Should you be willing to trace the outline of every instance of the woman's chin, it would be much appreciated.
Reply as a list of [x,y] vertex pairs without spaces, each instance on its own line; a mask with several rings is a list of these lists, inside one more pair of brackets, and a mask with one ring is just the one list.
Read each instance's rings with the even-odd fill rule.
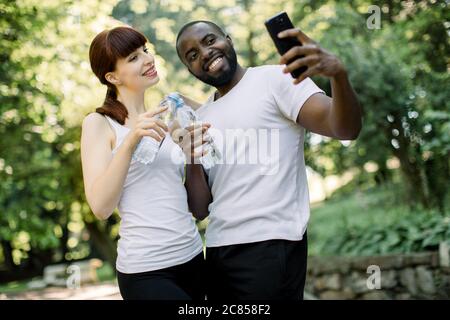
[[156,75],[156,76],[152,78],[147,80],[146,82],[147,82],[145,87],[148,88],[155,85],[156,84],[160,81],[160,79],[158,75]]

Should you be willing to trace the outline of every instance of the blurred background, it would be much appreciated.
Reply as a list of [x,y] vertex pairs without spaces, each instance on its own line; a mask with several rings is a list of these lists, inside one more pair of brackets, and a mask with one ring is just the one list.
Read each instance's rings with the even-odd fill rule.
[[[147,106],[152,109],[167,92],[178,91],[200,101],[205,101],[211,90],[191,76],[178,59],[175,49],[175,38],[182,25],[191,20],[206,19],[222,25],[233,39],[240,63],[244,66],[278,63],[279,57],[264,27],[264,20],[281,11],[287,11],[296,26],[328,50],[339,56],[347,67],[350,79],[364,108],[364,128],[356,141],[337,141],[308,133],[305,151],[308,168],[312,213],[308,232],[310,257],[405,257],[417,253],[429,258],[430,264],[405,266],[409,271],[392,275],[391,289],[407,287],[411,296],[391,293],[375,298],[444,297],[450,290],[450,277],[447,264],[450,227],[449,193],[450,163],[449,41],[450,19],[449,1],[350,0],[346,1],[319,0],[101,0],[54,1],[50,0],[0,0],[0,298],[73,298],[73,289],[67,289],[70,276],[67,266],[77,262],[86,282],[112,285],[83,298],[117,297],[114,268],[120,218],[116,213],[106,221],[97,221],[85,201],[80,160],[80,125],[84,117],[102,104],[106,90],[89,70],[88,49],[94,36],[103,29],[125,24],[135,27],[149,37],[151,52],[156,56],[161,82],[148,91]],[[343,270],[333,283],[319,287],[312,273],[309,287],[313,297],[330,298],[359,298],[358,293],[343,295],[348,270]],[[329,81],[323,78],[314,78],[317,84],[331,95]],[[71,293],[43,294],[57,285]],[[197,224],[202,232],[207,225],[205,221]],[[434,290],[423,288],[432,281]],[[346,264],[339,259],[335,268]]]

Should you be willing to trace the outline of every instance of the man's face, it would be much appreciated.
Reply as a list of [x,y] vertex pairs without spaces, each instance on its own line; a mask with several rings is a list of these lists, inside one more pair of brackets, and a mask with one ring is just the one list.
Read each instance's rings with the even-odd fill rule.
[[186,65],[191,73],[197,78],[205,83],[215,87],[219,87],[225,85],[231,81],[235,73],[237,65],[237,59],[231,39],[209,24],[203,23],[199,23],[191,26],[183,32],[178,41],[177,46],[182,62]]

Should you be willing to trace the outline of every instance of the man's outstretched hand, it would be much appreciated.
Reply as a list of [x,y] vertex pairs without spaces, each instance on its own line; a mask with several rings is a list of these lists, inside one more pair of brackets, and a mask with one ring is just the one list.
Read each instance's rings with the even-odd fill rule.
[[[291,59],[295,59],[287,65],[283,71],[285,73],[289,73],[303,66],[308,66],[307,70],[301,74],[298,78],[294,80],[294,84],[297,84],[306,78],[316,75],[320,75],[331,78],[347,73],[341,61],[336,56],[321,48],[318,44],[297,28],[281,31],[278,35],[278,38],[295,37],[304,45],[293,47],[281,57],[280,62],[282,64],[287,64]],[[303,55],[305,57],[299,57]]]

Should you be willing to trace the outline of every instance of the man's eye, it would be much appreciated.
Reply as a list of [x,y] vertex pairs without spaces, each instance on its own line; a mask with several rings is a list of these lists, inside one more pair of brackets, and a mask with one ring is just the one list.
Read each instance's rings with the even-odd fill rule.
[[137,56],[132,56],[134,57],[131,57],[129,61],[133,61],[136,60]]
[[144,47],[143,51],[146,53],[148,53],[148,48],[146,47]]
[[209,45],[214,43],[215,41],[215,39],[214,38],[210,38],[208,41],[208,43]]
[[191,53],[189,60],[192,61],[196,59],[197,55],[198,54],[194,53],[192,55]]

